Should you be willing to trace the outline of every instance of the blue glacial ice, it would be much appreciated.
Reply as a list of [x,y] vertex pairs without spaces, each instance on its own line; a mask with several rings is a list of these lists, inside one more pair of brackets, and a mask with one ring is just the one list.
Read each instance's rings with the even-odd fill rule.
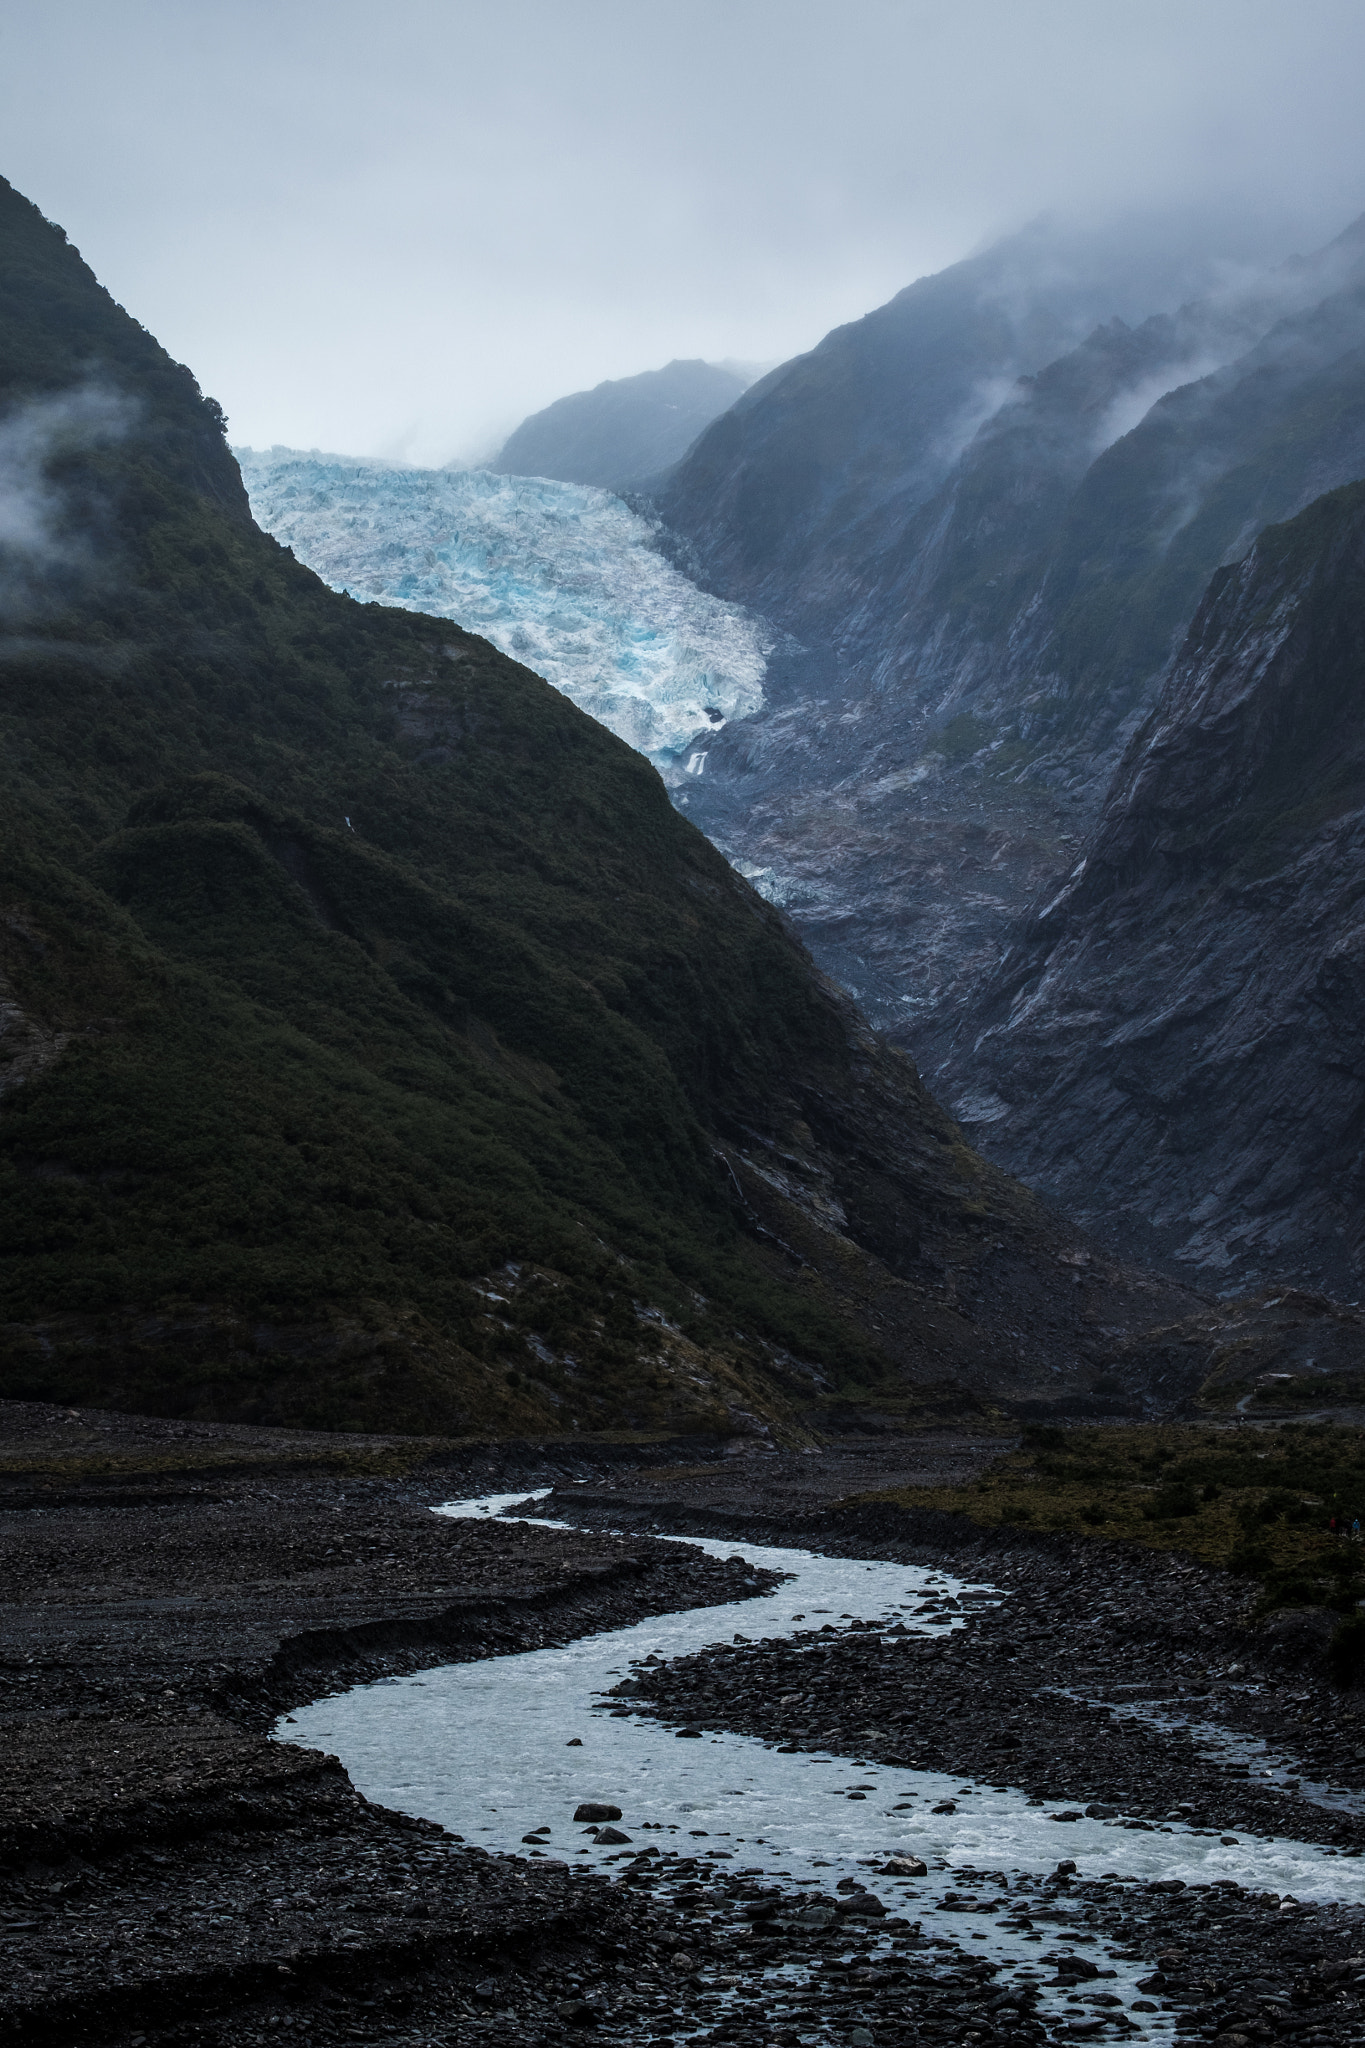
[[659,553],[652,524],[605,490],[479,471],[423,470],[277,448],[268,451],[236,450],[256,520],[332,586],[357,598],[451,618],[531,668],[625,741],[650,757],[672,784],[704,767],[704,736],[759,709],[772,632],[761,619],[699,590]]

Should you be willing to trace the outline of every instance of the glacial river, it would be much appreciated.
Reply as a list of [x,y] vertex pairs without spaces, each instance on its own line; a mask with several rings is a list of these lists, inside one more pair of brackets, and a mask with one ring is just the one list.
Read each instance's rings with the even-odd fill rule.
[[[725,1642],[797,1636],[862,1620],[938,1633],[961,1626],[963,1609],[998,1595],[928,1568],[847,1559],[744,1542],[687,1537],[698,1549],[789,1575],[773,1592],[737,1602],[668,1614],[561,1646],[433,1668],[410,1677],[380,1680],[313,1703],[276,1727],[276,1737],[335,1753],[368,1800],[430,1819],[491,1853],[542,1855],[608,1870],[651,1845],[800,1890],[833,1891],[841,1877],[857,1877],[891,1909],[971,1945],[1015,1974],[1037,1970],[1039,1954],[1070,1946],[1067,1929],[1050,1923],[1045,1933],[1009,1928],[987,1913],[928,1921],[946,1893],[987,1880],[979,1895],[1026,1912],[1031,1891],[1015,1894],[1017,1880],[1050,1874],[1062,1858],[1074,1859],[1082,1877],[1225,1879],[1295,1898],[1365,1904],[1365,1860],[1345,1859],[1313,1844],[1240,1834],[1236,1842],[1180,1825],[1132,1832],[1118,1820],[1056,1821],[1067,1802],[1031,1803],[1022,1791],[824,1753],[783,1753],[756,1738],[724,1733],[689,1740],[652,1719],[608,1717],[623,1701],[603,1698],[644,1659],[670,1659]],[[630,1847],[599,1846],[571,1817],[583,1800],[617,1804]],[[1109,1959],[1078,1921],[1073,1936],[1117,1974],[1102,1987],[1129,2004],[1152,1964]],[[450,1503],[439,1513],[488,1516],[543,1496],[520,1494]],[[899,1852],[925,1861],[927,1878],[885,1879],[872,1866]],[[1144,2013],[1146,2037],[1164,2038],[1170,2018]],[[543,1849],[522,1839],[541,1828]]]

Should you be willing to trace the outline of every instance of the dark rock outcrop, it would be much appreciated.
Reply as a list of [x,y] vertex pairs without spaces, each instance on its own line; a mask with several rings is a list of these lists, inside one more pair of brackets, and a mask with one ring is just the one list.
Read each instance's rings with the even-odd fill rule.
[[[1122,293],[1112,278],[1099,325],[1029,355],[1020,334],[991,328],[988,259],[930,278],[759,386],[700,440],[659,499],[665,518],[685,535],[685,559],[727,594],[758,604],[805,643],[773,664],[765,712],[718,735],[701,778],[683,793],[688,810],[795,919],[817,956],[932,1073],[1028,900],[1063,878],[1214,570],[1241,557],[1259,531],[1365,472],[1365,234],[1358,225],[1314,257],[1285,265],[1241,294],[1211,296],[1132,325],[1113,316]],[[1016,305],[1049,306],[1047,281],[1026,266]]]
[[1359,708],[1365,660],[1365,487],[1327,495],[1289,525],[1267,531],[1242,563],[1217,575],[1152,715],[1132,743],[1095,833],[1065,887],[1020,929],[971,1034],[963,1033],[950,1062],[959,1108],[1000,1158],[1094,1222],[1230,1281],[1287,1269],[1355,1294],[1365,1245],[1362,1217],[1365,1066],[1360,1025],[1365,984],[1365,754]]

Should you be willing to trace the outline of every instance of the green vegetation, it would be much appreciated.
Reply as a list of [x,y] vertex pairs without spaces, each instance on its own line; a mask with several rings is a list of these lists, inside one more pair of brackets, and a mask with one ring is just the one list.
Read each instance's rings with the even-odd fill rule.
[[1260,1582],[1260,1609],[1320,1606],[1351,1615],[1365,1595],[1365,1542],[1351,1534],[1353,1522],[1365,1523],[1365,1431],[1335,1425],[1286,1423],[1276,1426],[1025,1427],[1023,1446],[997,1460],[969,1487],[888,1492],[865,1498],[892,1499],[909,1508],[933,1507],[963,1513],[976,1522],[1093,1536],[1191,1555]]
[[933,750],[940,753],[949,765],[960,765],[987,744],[992,736],[992,728],[970,713],[962,713],[946,723],[934,737]]
[[15,1016],[0,1046],[0,1302],[6,1394],[247,1420],[422,1431],[725,1427],[736,1403],[791,1420],[794,1383],[773,1363],[784,1352],[865,1382],[880,1371],[876,1348],[816,1280],[755,1239],[717,1145],[735,1129],[791,1124],[796,1076],[825,1097],[847,1086],[852,1055],[839,1012],[774,914],[674,810],[655,771],[534,676],[449,624],[337,597],[251,523],[217,407],[98,286],[60,231],[0,184],[0,405],[11,409],[95,382],[132,401],[114,438],[55,431],[47,473],[61,504],[43,563],[14,559],[0,653],[0,992]]
[[1248,1411],[1279,1412],[1297,1409],[1338,1409],[1365,1406],[1365,1376],[1349,1373],[1326,1374],[1316,1370],[1299,1374],[1286,1373],[1275,1375],[1252,1390]]
[[42,1490],[56,1493],[105,1481],[117,1486],[175,1482],[210,1482],[250,1473],[258,1475],[309,1472],[334,1476],[402,1478],[452,1445],[445,1439],[424,1437],[351,1443],[342,1438],[332,1445],[302,1440],[297,1448],[251,1442],[215,1449],[204,1445],[159,1451],[122,1450],[71,1456],[34,1453],[0,1456],[0,1482],[32,1481]]

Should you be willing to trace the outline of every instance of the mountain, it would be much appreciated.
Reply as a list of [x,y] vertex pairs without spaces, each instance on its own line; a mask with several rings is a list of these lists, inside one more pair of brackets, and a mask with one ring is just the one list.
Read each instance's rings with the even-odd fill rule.
[[1128,749],[1093,836],[1058,896],[1022,925],[951,1065],[961,1102],[997,1156],[1128,1248],[1169,1255],[1229,1287],[1282,1273],[1355,1296],[1365,1269],[1365,1073],[1360,1029],[1365,986],[1365,752],[1361,714],[1365,653],[1365,484],[1327,494],[1289,523],[1266,530],[1241,561],[1216,573],[1155,707]]
[[[1077,1250],[1075,1232],[969,1149],[906,1057],[877,1038],[771,909],[673,807],[655,769],[530,671],[450,621],[338,595],[255,525],[216,404],[101,287],[57,226],[0,184],[0,603],[0,1223],[5,1393],[213,1418],[426,1430],[779,1429],[799,1435],[871,1400],[892,1417],[986,1399],[1049,1403],[1085,1390],[1120,1338],[1179,1312],[1184,1298]],[[1131,1351],[1130,1390],[1166,1378]]]
[[[982,427],[1010,397],[1019,379],[1037,373],[1078,345],[1103,321],[1174,310],[1200,271],[1178,250],[1166,262],[1122,238],[1074,236],[1042,223],[942,272],[918,280],[881,307],[826,336],[813,351],[771,371],[707,429],[654,494],[660,513],[707,584],[833,646],[842,642],[875,582],[890,567],[881,557],[950,476]],[[1232,319],[1226,346],[1242,332]],[[869,575],[869,543],[879,564]]]
[[569,395],[525,419],[488,465],[496,473],[549,479],[616,490],[635,489],[679,460],[699,434],[742,395],[749,380],[731,367],[694,360],[674,360],[661,369],[602,383],[590,390]]
[[[1014,244],[923,283],[755,388],[696,445],[658,497],[680,559],[725,595],[758,606],[803,643],[803,655],[770,665],[763,713],[717,737],[687,808],[763,891],[790,911],[817,955],[932,1072],[964,1029],[1014,920],[1063,879],[1214,570],[1242,555],[1264,525],[1291,517],[1324,491],[1365,475],[1365,227],[1358,223],[1324,251],[1132,323],[1117,310],[1009,383],[983,381],[983,364],[1021,356],[1027,314],[1043,351],[1059,321],[1120,292],[1112,270],[1095,273],[1085,295]],[[806,486],[767,488],[798,447],[813,451]]]
[[[1260,289],[1239,305],[1195,305],[1132,330],[1114,320],[1018,390],[983,427],[943,492],[878,560],[892,582],[862,602],[862,624],[848,637],[878,684],[910,683],[917,706],[1017,725],[1026,700],[1041,688],[1049,703],[1019,734],[1030,774],[1046,779],[1104,757],[1167,663],[1214,568],[1241,555],[1263,525],[1291,516],[1324,491],[1365,472],[1365,223],[1359,223],[1314,265],[1295,265],[1286,285],[1314,302],[1285,315],[1284,295]],[[1244,344],[1216,369],[1190,374],[1236,342]]]

